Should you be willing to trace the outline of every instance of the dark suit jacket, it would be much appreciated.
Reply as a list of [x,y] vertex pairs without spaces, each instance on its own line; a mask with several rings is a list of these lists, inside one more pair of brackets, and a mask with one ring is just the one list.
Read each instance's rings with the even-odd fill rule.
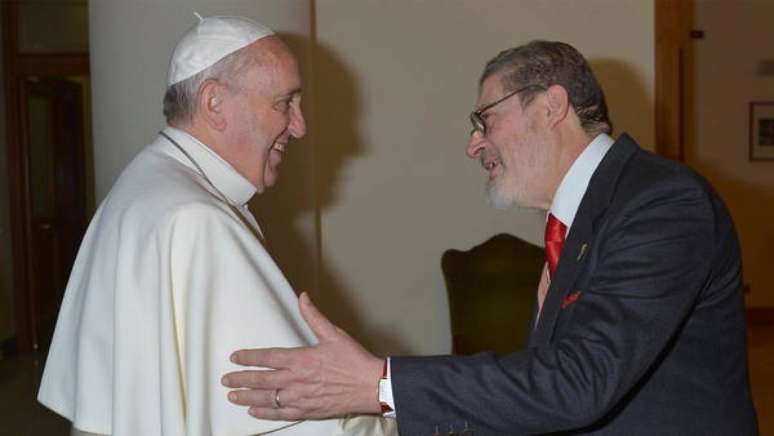
[[392,358],[392,381],[400,434],[406,436],[432,435],[436,427],[444,434],[452,425],[457,432],[467,424],[477,435],[513,435],[566,431],[574,434],[647,435],[757,435],[757,424],[749,389],[740,254],[734,226],[724,205],[707,183],[687,167],[641,150],[629,136],[624,135],[617,140],[594,173],[566,241],[537,326],[531,334],[527,351],[503,355],[484,353],[471,356],[401,357]]

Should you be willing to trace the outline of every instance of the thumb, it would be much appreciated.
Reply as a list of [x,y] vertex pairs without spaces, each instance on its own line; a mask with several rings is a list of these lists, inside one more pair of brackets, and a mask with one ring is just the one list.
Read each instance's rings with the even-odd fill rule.
[[321,342],[327,339],[331,339],[338,333],[338,328],[320,312],[312,302],[307,292],[303,292],[299,298],[299,308],[302,316],[311,329]]

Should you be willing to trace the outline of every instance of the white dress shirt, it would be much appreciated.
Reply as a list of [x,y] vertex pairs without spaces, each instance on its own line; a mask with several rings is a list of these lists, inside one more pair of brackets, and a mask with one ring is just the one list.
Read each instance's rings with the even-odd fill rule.
[[[601,161],[615,141],[607,134],[600,134],[582,151],[565,174],[555,194],[546,217],[553,215],[566,226],[565,237],[568,235],[578,209],[593,174]],[[537,293],[538,309],[534,327],[538,325],[542,311],[542,306],[545,300],[551,280],[547,263],[543,267]]]
[[584,149],[571,166],[563,178],[554,196],[549,212],[555,216],[566,225],[568,235],[579,206],[584,196],[591,178],[600,163],[615,141],[608,134],[600,134]]

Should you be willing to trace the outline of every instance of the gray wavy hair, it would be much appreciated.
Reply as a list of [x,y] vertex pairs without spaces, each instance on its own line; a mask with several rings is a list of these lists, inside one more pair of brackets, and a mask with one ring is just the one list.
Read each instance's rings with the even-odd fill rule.
[[544,90],[553,85],[560,85],[567,91],[570,103],[581,121],[582,128],[592,138],[599,134],[612,132],[612,124],[609,118],[604,93],[583,55],[570,45],[562,42],[535,40],[527,44],[502,51],[487,63],[479,81],[480,86],[488,77],[503,72],[503,83],[506,90],[511,91],[529,85],[537,85],[535,89],[525,90],[521,95],[521,103],[525,107],[542,88]]

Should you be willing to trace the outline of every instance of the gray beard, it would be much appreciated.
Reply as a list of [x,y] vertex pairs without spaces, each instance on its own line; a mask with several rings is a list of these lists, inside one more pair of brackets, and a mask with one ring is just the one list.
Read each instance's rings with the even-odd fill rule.
[[502,210],[508,209],[514,206],[515,202],[510,196],[498,187],[497,180],[488,180],[485,188],[487,203],[492,207]]
[[490,206],[500,210],[515,208],[522,210],[533,210],[537,211],[542,209],[536,206],[524,204],[523,198],[520,197],[521,192],[519,191],[504,189],[496,183],[496,180],[488,180],[485,187],[486,202]]

